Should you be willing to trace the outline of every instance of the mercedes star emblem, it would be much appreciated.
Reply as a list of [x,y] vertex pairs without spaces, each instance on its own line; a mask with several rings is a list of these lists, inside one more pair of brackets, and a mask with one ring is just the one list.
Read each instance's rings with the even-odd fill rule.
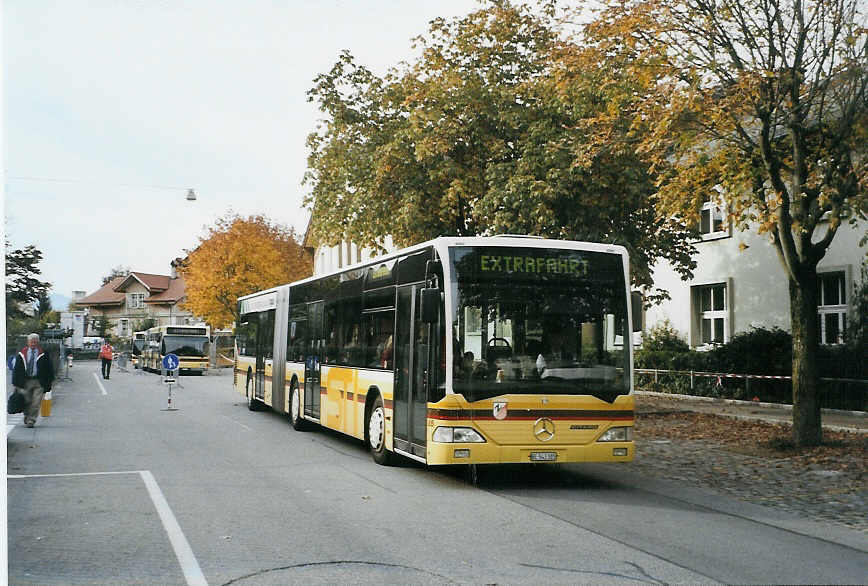
[[554,437],[555,431],[555,427],[553,421],[549,418],[539,418],[534,424],[534,436],[540,441],[545,442],[550,440]]

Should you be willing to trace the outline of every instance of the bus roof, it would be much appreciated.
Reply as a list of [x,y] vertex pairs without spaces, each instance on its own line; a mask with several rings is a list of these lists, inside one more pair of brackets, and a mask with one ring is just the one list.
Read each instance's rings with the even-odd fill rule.
[[286,286],[302,284],[349,271],[367,267],[391,260],[428,247],[434,247],[443,257],[448,248],[459,246],[507,246],[537,248],[549,248],[553,247],[618,254],[627,258],[628,254],[626,248],[622,245],[551,239],[547,239],[534,236],[512,235],[492,236],[446,237],[440,237],[405,248],[333,271],[318,275],[314,275],[298,281],[277,286],[240,297],[238,301],[248,299],[275,292]]

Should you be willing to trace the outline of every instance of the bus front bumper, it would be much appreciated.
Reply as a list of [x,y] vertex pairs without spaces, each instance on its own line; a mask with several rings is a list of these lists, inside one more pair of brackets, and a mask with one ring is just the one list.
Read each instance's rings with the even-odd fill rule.
[[502,446],[490,442],[482,443],[445,443],[429,442],[427,448],[427,461],[428,465],[511,463],[570,463],[593,462],[631,462],[634,457],[634,441],[626,442],[598,442],[582,445],[514,445]]

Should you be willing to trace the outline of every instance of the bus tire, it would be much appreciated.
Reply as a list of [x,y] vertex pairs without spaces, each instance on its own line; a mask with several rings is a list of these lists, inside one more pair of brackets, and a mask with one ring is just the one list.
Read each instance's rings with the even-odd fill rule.
[[290,422],[294,429],[298,431],[303,431],[309,428],[308,423],[302,416],[301,411],[303,407],[300,400],[300,394],[297,383],[293,382],[291,387],[290,408]]
[[254,392],[251,387],[252,379],[248,372],[246,383],[246,392],[247,406],[250,411],[257,411],[260,409],[260,405],[259,401],[255,399]]
[[375,399],[368,415],[366,427],[368,443],[373,459],[377,464],[384,465],[390,465],[393,459],[394,455],[386,449],[385,421],[386,421],[384,405],[382,397],[378,395]]

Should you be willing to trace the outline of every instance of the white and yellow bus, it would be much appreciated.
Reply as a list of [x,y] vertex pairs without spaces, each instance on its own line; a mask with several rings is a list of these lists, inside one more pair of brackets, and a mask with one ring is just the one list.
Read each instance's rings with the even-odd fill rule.
[[168,354],[176,354],[180,361],[180,374],[202,374],[207,371],[209,364],[210,340],[210,327],[205,325],[164,325],[149,329],[146,333],[146,345],[142,355],[143,369],[158,372],[161,368],[163,358]]
[[430,465],[541,462],[629,461],[633,458],[632,315],[641,311],[641,299],[629,292],[628,253],[621,246],[517,237],[441,238],[329,274],[259,292],[240,299],[234,383],[253,411],[265,406],[288,415],[295,428],[318,424],[365,441],[378,463],[387,463],[396,453]]
[[140,368],[142,361],[142,355],[146,346],[146,338],[147,332],[144,331],[133,332],[131,348],[131,359],[134,369]]

